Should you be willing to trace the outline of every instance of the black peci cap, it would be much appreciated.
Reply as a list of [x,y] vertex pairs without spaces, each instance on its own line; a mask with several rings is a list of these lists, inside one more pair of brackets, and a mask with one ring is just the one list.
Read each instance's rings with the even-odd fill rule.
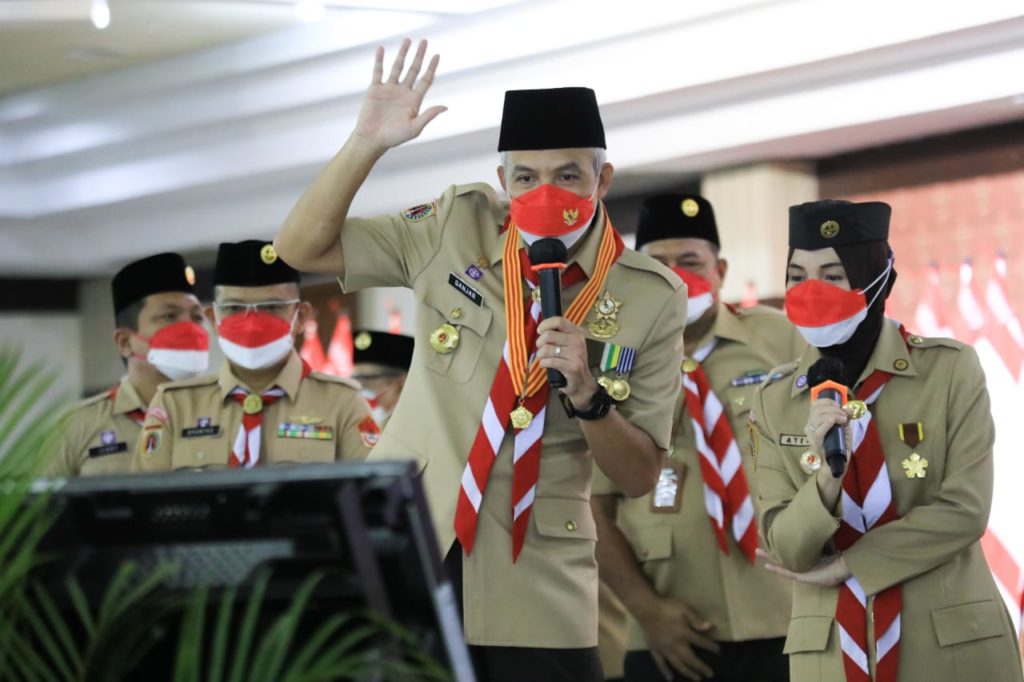
[[706,240],[720,248],[720,242],[715,218],[712,206],[706,199],[698,195],[686,194],[664,194],[649,198],[642,205],[638,224],[635,249],[639,249],[647,243],[664,239],[679,238],[697,238]]
[[852,203],[848,201],[827,199],[793,206],[789,210],[789,246],[796,249],[811,250],[861,243],[888,240],[891,207],[883,202]]
[[257,240],[248,240],[236,243],[220,243],[218,250],[214,274],[213,285],[223,285],[249,287],[265,286],[284,283],[300,283],[300,276],[298,272],[279,258],[272,244]]
[[372,363],[407,371],[411,365],[414,346],[414,339],[408,336],[383,332],[366,330],[357,330],[353,335],[353,363]]
[[167,292],[181,292],[194,294],[195,275],[193,270],[178,253],[162,253],[129,263],[116,273],[111,286],[115,315],[131,305],[152,294]]
[[592,89],[581,87],[567,87],[553,89],[511,90],[506,92],[499,136],[498,151],[582,148],[606,148],[605,134],[595,93]]

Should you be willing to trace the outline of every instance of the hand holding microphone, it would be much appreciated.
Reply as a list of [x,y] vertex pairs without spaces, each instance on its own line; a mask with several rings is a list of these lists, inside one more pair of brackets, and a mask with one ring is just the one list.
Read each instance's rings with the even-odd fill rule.
[[[562,298],[561,273],[565,269],[568,256],[564,243],[555,238],[541,238],[529,246],[528,255],[534,271],[538,274],[542,315],[545,320],[562,316]],[[567,383],[562,373],[555,369],[547,368],[549,386],[556,389],[566,387]]]
[[805,431],[815,449],[823,453],[833,477],[838,479],[843,475],[847,463],[848,447],[846,435],[846,425],[849,421],[849,415],[843,409],[848,397],[848,388],[842,384],[844,373],[842,362],[835,358],[823,357],[814,363],[808,370],[808,384],[812,386],[811,393],[812,405]]

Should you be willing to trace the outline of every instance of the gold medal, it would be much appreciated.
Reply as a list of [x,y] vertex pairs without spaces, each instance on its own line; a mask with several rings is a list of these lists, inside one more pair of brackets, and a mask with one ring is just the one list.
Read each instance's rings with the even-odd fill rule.
[[606,388],[607,391],[612,398],[617,402],[621,402],[627,399],[632,391],[629,384],[624,378],[618,378],[610,382],[610,387]]
[[850,400],[843,406],[843,410],[847,413],[852,420],[857,420],[864,416],[868,410],[865,402],[858,400]]
[[682,365],[682,371],[688,374],[693,372],[700,366],[698,362],[691,358],[686,358]]
[[514,429],[520,430],[528,428],[532,422],[534,415],[525,406],[521,405],[512,410],[510,414],[511,423]]
[[459,343],[459,332],[457,328],[450,324],[446,323],[441,325],[433,331],[430,337],[430,344],[434,351],[440,354],[447,354],[453,352],[457,347]]
[[602,376],[597,379],[597,383],[607,391],[611,393],[612,380],[606,376]]
[[908,479],[918,478],[922,479],[926,477],[926,471],[929,464],[928,460],[922,457],[917,453],[913,453],[901,463]]
[[602,340],[610,339],[619,331],[620,325],[617,319],[617,314],[621,307],[622,303],[612,297],[609,293],[605,292],[599,300],[595,303],[594,308],[597,318],[588,324],[588,330],[593,337]]
[[800,465],[802,470],[809,475],[813,474],[819,470],[822,466],[821,457],[815,453],[810,451],[805,451],[800,458]]
[[263,408],[263,402],[261,396],[257,394],[249,394],[244,400],[243,405],[243,409],[246,414],[252,415],[260,413]]

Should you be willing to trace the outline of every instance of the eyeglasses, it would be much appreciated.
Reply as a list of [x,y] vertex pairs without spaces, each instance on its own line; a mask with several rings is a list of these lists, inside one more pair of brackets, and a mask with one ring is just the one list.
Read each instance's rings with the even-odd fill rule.
[[299,299],[282,301],[265,301],[249,303],[214,303],[213,306],[217,320],[240,314],[250,314],[258,312],[268,313],[277,316],[285,316],[293,306],[300,303]]

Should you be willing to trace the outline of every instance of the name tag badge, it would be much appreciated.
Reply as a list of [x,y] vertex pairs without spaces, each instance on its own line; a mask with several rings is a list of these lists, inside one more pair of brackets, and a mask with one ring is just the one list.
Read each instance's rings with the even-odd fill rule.
[[220,435],[220,427],[217,425],[209,425],[207,426],[199,426],[183,429],[181,433],[182,438],[215,437]]
[[809,447],[811,444],[810,440],[807,436],[792,434],[780,434],[780,444],[784,446],[797,447]]
[[125,452],[129,449],[126,442],[117,442],[88,449],[87,453],[90,458],[101,457],[107,455]]
[[322,440],[327,441],[333,440],[334,436],[333,427],[319,424],[308,424],[285,422],[278,425],[277,438]]
[[482,306],[483,299],[483,295],[465,282],[454,273],[450,273],[448,283],[474,303],[477,307]]
[[650,511],[654,513],[677,513],[681,507],[683,487],[685,479],[685,465],[682,461],[670,461],[662,469],[657,483],[654,490],[651,494],[651,504]]

